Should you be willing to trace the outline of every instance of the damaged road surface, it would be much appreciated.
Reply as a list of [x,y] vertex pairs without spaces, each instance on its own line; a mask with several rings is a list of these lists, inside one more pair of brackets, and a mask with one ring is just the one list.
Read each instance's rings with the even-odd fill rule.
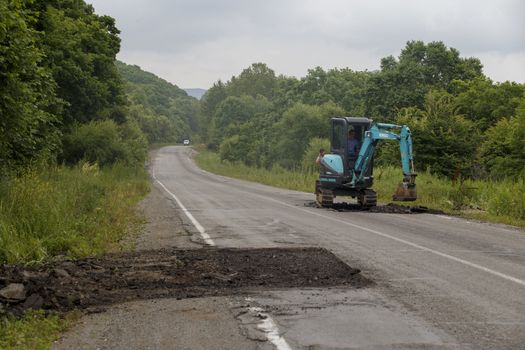
[[[269,349],[426,349],[524,349],[525,339],[525,231],[504,226],[469,221],[421,208],[388,205],[364,211],[347,204],[331,209],[310,207],[314,194],[286,190],[214,175],[199,169],[191,159],[191,148],[165,147],[156,152],[151,169],[154,180],[153,199],[144,208],[150,225],[138,242],[138,249],[167,248],[79,261],[74,266],[47,265],[48,286],[36,283],[34,290],[14,271],[17,278],[2,282],[23,284],[27,300],[32,295],[41,296],[46,307],[62,310],[78,307],[93,311],[83,318],[53,349]],[[9,304],[12,309],[26,302],[20,300]],[[13,286],[11,293],[16,294],[20,287]],[[39,288],[50,293],[33,292]]]
[[197,250],[166,249],[114,254],[99,258],[92,258],[48,264],[38,268],[1,267],[0,300],[6,310],[18,314],[28,308],[39,308],[62,311],[100,307],[131,300],[161,298],[191,298],[208,296],[237,295],[263,288],[294,288],[340,286],[362,287],[371,283],[359,274],[359,270],[351,268],[325,249],[317,248],[220,249],[206,248]]

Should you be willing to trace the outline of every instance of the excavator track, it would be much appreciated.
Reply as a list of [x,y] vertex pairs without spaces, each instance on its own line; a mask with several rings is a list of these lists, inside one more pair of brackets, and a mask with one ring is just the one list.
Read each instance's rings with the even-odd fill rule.
[[317,205],[324,207],[331,207],[333,204],[334,196],[335,198],[333,191],[326,189],[322,189],[317,182],[316,185],[316,192],[315,190],[316,197],[316,201]]
[[368,189],[367,189],[362,191],[362,192],[358,197],[358,202],[361,206],[366,207],[372,207],[377,205],[377,195],[375,191]]
[[316,198],[317,204],[323,207],[332,207],[333,203],[334,196],[332,191],[323,189],[322,189],[317,193]]

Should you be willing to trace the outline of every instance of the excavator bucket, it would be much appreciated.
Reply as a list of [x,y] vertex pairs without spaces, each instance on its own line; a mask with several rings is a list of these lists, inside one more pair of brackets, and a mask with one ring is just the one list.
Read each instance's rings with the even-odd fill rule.
[[412,174],[409,179],[404,179],[398,186],[393,196],[393,201],[415,201],[417,198],[417,193],[415,181],[415,174]]

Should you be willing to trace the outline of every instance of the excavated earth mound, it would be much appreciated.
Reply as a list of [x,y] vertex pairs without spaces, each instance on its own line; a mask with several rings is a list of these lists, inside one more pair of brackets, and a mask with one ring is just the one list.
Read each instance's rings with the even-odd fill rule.
[[371,207],[364,207],[356,203],[341,202],[337,202],[333,204],[330,208],[324,208],[319,206],[315,201],[304,203],[305,206],[310,207],[314,207],[331,210],[342,211],[368,212],[375,213],[403,214],[418,214],[422,213],[433,214],[445,214],[443,211],[429,208],[424,206],[409,206],[396,204],[392,203],[379,205]]
[[186,298],[247,293],[255,289],[271,288],[320,287],[345,285],[356,288],[368,286],[371,282],[361,275],[359,270],[351,268],[328,251],[320,248],[221,249],[213,248],[191,250],[166,249],[114,254],[101,257],[51,263],[35,268],[15,266],[0,266],[0,308],[5,312],[20,314],[28,308],[64,311],[76,308],[96,311],[104,306],[130,300],[167,297]]

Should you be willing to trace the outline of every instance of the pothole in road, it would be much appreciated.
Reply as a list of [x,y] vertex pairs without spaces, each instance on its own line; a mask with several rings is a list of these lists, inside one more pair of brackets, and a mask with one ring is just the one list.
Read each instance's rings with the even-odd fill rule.
[[[255,289],[345,286],[358,288],[370,285],[371,281],[361,275],[359,270],[350,267],[327,250],[319,248],[219,249],[213,247],[195,250],[168,249],[114,254],[99,258],[89,258],[72,261],[49,263],[38,268],[25,268],[17,266],[0,266],[0,307],[6,312],[17,314],[28,308],[41,308],[49,310],[67,311],[75,308],[95,310],[100,307],[131,300],[167,297],[182,298],[242,294]],[[9,288],[19,289],[7,299],[2,292]]]

